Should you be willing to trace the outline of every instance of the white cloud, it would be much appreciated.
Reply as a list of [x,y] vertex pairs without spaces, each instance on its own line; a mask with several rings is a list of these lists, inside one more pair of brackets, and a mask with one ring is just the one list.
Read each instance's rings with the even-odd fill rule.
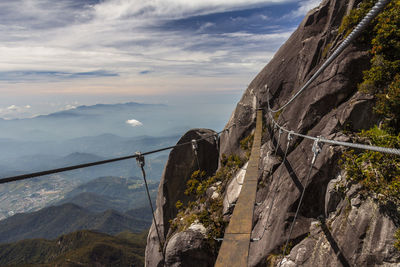
[[69,104],[65,105],[66,106],[62,109],[64,110],[68,110],[75,109],[77,106]]
[[13,104],[5,108],[0,108],[0,117],[4,119],[10,119],[26,117],[31,117],[31,113],[29,111],[31,107],[30,105],[21,105],[21,106]]
[[212,13],[231,11],[245,6],[260,5],[290,2],[295,0],[231,0],[229,1],[223,0],[149,0],[145,1],[141,0],[109,0],[97,5],[93,7],[96,15],[99,18],[107,20],[115,20],[124,17],[132,16],[149,17],[156,16],[160,18],[179,18],[196,15],[202,15]]
[[15,105],[10,105],[12,106],[7,107],[7,110],[12,111],[16,111],[20,108]]
[[134,119],[129,119],[131,120],[127,120],[126,123],[132,126],[132,127],[141,126],[144,124],[139,121]]
[[[187,48],[194,44],[219,41],[221,36],[201,35],[197,36],[192,33],[172,32],[165,32],[145,29],[146,26],[158,24],[160,20],[234,10],[253,5],[261,5],[294,1],[295,0],[203,0],[106,0],[92,6],[87,6],[83,9],[68,9],[68,1],[59,1],[54,6],[54,1],[44,0],[39,1],[23,0],[21,4],[6,1],[8,7],[23,17],[32,18],[39,25],[43,24],[50,25],[58,23],[62,26],[55,28],[51,27],[35,29],[30,29],[28,25],[24,25],[17,29],[0,28],[0,36],[8,36],[16,34],[21,41],[8,41],[0,43],[0,54],[5,55],[0,63],[0,71],[21,70],[44,70],[74,72],[86,72],[105,68],[118,73],[138,73],[144,69],[152,69],[153,65],[158,67],[155,72],[162,70],[171,71],[170,66],[183,63],[193,65],[192,69],[197,69],[201,75],[201,68],[192,63],[211,62],[215,59],[221,57],[220,52],[212,49],[208,51],[188,51]],[[63,15],[71,11],[72,15],[71,22],[64,26]],[[210,22],[200,26],[201,30],[213,27],[214,23]],[[229,61],[229,47],[225,47],[224,58]],[[75,19],[85,16],[86,20]],[[238,64],[238,71],[242,67]]]
[[305,0],[299,2],[299,8],[291,13],[292,16],[296,17],[300,17],[304,16],[312,9],[316,7],[320,4],[322,0]]
[[[121,76],[87,81],[58,81],[62,74],[57,74],[51,82],[57,81],[57,85],[51,84],[48,77],[36,80],[30,84],[26,83],[22,86],[13,84],[8,87],[10,91],[34,90],[47,93],[86,94],[98,93],[102,90],[107,93],[125,93],[134,94],[140,90],[145,94],[178,89],[185,91],[194,87],[187,77],[191,78],[218,77],[225,81],[217,90],[227,86],[226,81],[239,76],[247,83],[269,60],[278,47],[289,37],[293,29],[273,29],[273,33],[267,34],[243,32],[233,32],[229,34],[211,33],[218,26],[213,20],[199,25],[198,31],[171,30],[165,31],[159,27],[165,21],[193,16],[286,2],[295,2],[295,0],[119,0],[104,0],[91,6],[72,8],[68,5],[84,1],[61,0],[56,2],[49,0],[0,0],[0,10],[9,10],[11,15],[18,23],[10,23],[10,27],[0,25],[0,54],[2,58],[0,65],[0,72],[17,71],[51,71],[63,73],[89,72],[104,69]],[[142,70],[153,70],[145,77],[139,77]],[[177,79],[188,83],[177,85]],[[260,15],[260,19],[270,19],[265,15]],[[39,82],[47,82],[43,89]],[[303,1],[303,6],[310,1]]]

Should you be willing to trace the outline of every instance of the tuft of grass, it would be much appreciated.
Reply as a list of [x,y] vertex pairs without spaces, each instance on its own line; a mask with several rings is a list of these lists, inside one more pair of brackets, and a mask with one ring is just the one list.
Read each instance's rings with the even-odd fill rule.
[[395,236],[395,240],[394,247],[400,251],[400,227],[395,233],[394,238]]
[[332,46],[332,43],[328,43],[324,48],[322,54],[322,56],[320,57],[324,58],[326,57],[329,51]]
[[266,260],[268,262],[266,262],[268,267],[272,267],[276,266],[280,259],[280,257],[283,255],[277,254],[272,254],[268,255],[268,256]]
[[247,160],[250,156],[251,151],[254,139],[254,133],[249,135],[240,141],[240,145],[241,149],[245,151]]

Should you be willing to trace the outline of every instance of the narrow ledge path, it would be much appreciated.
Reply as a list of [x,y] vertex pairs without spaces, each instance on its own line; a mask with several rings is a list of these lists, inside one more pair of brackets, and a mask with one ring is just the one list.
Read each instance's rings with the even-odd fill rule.
[[249,252],[253,218],[254,207],[255,203],[258,179],[258,173],[262,131],[262,110],[257,110],[256,123],[256,127],[254,136],[254,140],[248,165],[243,184],[238,200],[236,204],[229,224],[225,232],[224,238],[221,246],[215,266],[218,267],[242,267],[247,266]]

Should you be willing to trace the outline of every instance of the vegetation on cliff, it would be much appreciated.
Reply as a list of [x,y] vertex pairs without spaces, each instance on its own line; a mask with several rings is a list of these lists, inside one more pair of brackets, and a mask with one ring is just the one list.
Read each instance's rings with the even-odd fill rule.
[[[359,91],[373,95],[375,99],[374,111],[380,118],[379,124],[368,130],[364,130],[355,134],[355,139],[359,142],[380,146],[400,149],[400,30],[400,0],[391,1],[366,32],[359,38],[359,42],[369,46],[370,62],[370,68],[363,72],[363,81],[358,86]],[[400,197],[400,157],[371,151],[360,151],[348,150],[343,155],[343,164],[350,180],[361,183],[364,187],[367,194],[375,194],[380,203],[384,205],[394,205],[397,209],[397,217],[399,217]],[[344,19],[340,28],[340,32],[348,34],[351,30],[377,1],[373,0],[365,0]],[[397,232],[396,237],[398,241],[395,246],[400,250],[400,232]]]
[[[195,201],[191,201],[185,206],[181,201],[177,201],[176,207],[179,211],[175,219],[171,221],[171,228],[178,231],[182,231],[187,229],[194,223],[201,223],[206,229],[207,238],[214,244],[214,238],[222,237],[227,223],[223,219],[222,209],[223,205],[222,196],[228,182],[233,176],[243,165],[244,161],[235,155],[225,156],[227,155],[222,155],[221,162],[222,167],[211,177],[205,177],[205,173],[198,170],[193,173],[187,183],[185,194],[195,196],[196,200]],[[211,192],[207,190],[211,188]]]
[[[223,154],[221,157],[221,166],[213,176],[207,177],[205,172],[198,170],[193,172],[190,178],[187,182],[186,187],[185,194],[189,196],[193,196],[195,200],[190,202],[186,205],[179,200],[175,203],[178,210],[177,217],[170,221],[172,231],[169,236],[170,237],[175,233],[189,229],[192,224],[200,224],[204,226],[206,231],[206,236],[211,249],[216,253],[218,252],[219,244],[214,238],[223,238],[225,228],[227,225],[227,221],[224,217],[223,212],[223,194],[225,193],[228,183],[240,169],[244,164],[247,159],[234,155],[228,155]],[[241,141],[241,146],[245,153],[248,154],[253,140],[252,135],[250,135]]]

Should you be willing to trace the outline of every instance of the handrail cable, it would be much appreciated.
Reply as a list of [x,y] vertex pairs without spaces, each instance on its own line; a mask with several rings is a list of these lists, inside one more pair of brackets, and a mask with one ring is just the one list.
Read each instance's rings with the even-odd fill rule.
[[[105,160],[70,166],[43,171],[14,176],[10,177],[2,178],[0,180],[0,184],[16,181],[34,178],[37,177],[52,174],[73,170],[99,165],[130,159],[139,157],[135,154],[131,155]],[[162,148],[142,153],[143,156],[152,154],[168,150],[185,145],[192,144],[192,140],[187,142],[183,143],[172,146]],[[235,126],[233,123],[232,125],[225,129],[219,132],[211,134],[205,137],[195,140],[198,142],[214,136],[219,135],[224,132]]]
[[308,88],[313,81],[336,59],[351,42],[355,40],[368,25],[380,12],[391,0],[379,0],[371,10],[367,14],[351,33],[345,39],[333,53],[315,73],[303,86],[295,95],[291,97],[291,99],[278,109],[274,110],[271,109],[271,112],[275,113],[280,111],[290,104],[293,100],[297,98],[304,90]]
[[[384,147],[374,146],[356,143],[352,143],[340,141],[335,140],[327,139],[320,137],[319,142],[328,144],[332,145],[336,145],[354,148],[358,149],[369,150],[384,153],[398,155],[400,156],[400,149]],[[279,125],[270,115],[270,117],[273,123],[277,125],[279,128],[288,133],[292,132],[291,133],[296,136],[312,140],[318,140],[318,138],[313,136],[305,135],[288,130]]]
[[162,254],[164,265],[165,263],[165,253],[163,247],[163,242],[161,241],[161,237],[154,213],[154,210],[150,194],[148,187],[147,181],[146,179],[146,175],[144,167],[145,163],[145,158],[140,152],[136,152],[135,155],[137,156],[136,159],[138,165],[141,169],[143,178],[145,185],[147,195],[150,206],[152,212],[153,222],[155,226],[159,243]]
[[198,153],[198,145],[196,140],[194,138],[191,142],[192,146],[192,149],[194,153],[196,160],[199,172],[201,172],[200,163],[199,164]]
[[[255,238],[251,238],[251,241],[260,241],[263,237],[267,228],[267,227],[271,212],[273,208],[275,203],[276,197],[274,196],[272,200],[272,203],[268,212],[265,223],[263,228],[264,228],[262,233],[259,237]],[[282,173],[282,169],[283,169],[282,165],[285,163],[288,152],[290,145],[290,144],[293,139],[291,135],[293,133],[288,133],[287,140],[287,145],[285,150],[283,159],[278,168],[280,168],[280,169],[278,177],[280,177]],[[280,187],[283,182],[283,179],[279,184],[278,183],[274,189],[275,191]],[[279,144],[279,142],[277,145],[278,148]],[[271,178],[272,180],[272,176],[271,174]],[[272,190],[269,192],[273,192]]]
[[286,129],[277,123],[273,117],[271,111],[269,103],[269,95],[268,93],[267,99],[267,103],[268,113],[270,118],[274,125],[278,126],[277,127],[285,132],[290,133],[293,135],[304,138],[312,140],[317,140],[320,142],[332,145],[336,145],[354,148],[358,149],[369,150],[378,152],[391,154],[398,155],[400,156],[400,149],[384,147],[375,146],[356,143],[352,143],[327,139],[326,139],[322,137],[315,137],[298,133]]
[[278,150],[281,137],[282,131],[283,130],[279,129],[279,133],[277,143],[277,147],[276,145],[274,155],[276,155]]
[[[304,184],[299,203],[297,207],[295,215],[291,224],[290,230],[283,251],[283,256],[280,262],[278,267],[280,267],[284,258],[285,258],[286,251],[292,232],[298,215],[303,199],[305,193],[306,187]],[[311,175],[313,167],[315,163],[317,157],[321,151],[321,148],[319,143],[319,139],[318,139],[316,140],[315,140],[312,148],[313,154],[313,155],[307,177],[305,180],[306,183],[308,181]]]

